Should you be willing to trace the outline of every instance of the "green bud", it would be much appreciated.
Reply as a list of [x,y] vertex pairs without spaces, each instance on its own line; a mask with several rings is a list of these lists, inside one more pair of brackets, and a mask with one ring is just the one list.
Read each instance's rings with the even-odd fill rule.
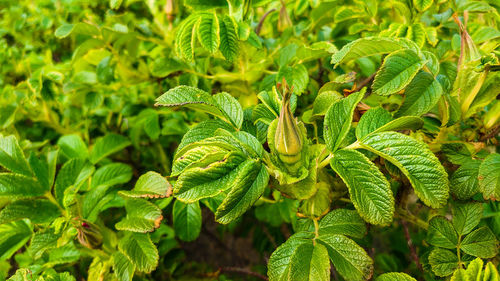
[[275,148],[281,161],[284,163],[292,165],[301,160],[301,154],[303,146],[303,140],[299,129],[297,120],[294,117],[291,111],[290,104],[291,91],[287,93],[286,84],[283,88],[284,90],[281,110],[275,134]]

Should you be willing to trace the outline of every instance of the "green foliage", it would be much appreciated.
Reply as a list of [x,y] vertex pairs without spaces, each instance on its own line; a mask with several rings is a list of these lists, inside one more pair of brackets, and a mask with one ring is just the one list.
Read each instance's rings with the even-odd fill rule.
[[492,0],[391,0],[383,1],[255,0],[75,1],[0,1],[0,256],[0,280],[72,281],[77,280],[253,280],[257,279],[282,280],[456,280],[475,281],[498,280],[500,216],[500,104],[498,100],[500,40],[500,3]]

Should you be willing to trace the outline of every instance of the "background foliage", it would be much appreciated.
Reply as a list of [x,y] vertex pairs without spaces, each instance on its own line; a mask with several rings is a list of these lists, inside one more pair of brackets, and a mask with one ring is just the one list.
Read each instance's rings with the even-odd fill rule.
[[[500,224],[499,84],[500,4],[497,0],[369,0],[226,0],[112,0],[108,1],[60,0],[0,0],[0,280],[249,280],[253,279],[290,280],[498,280]],[[278,122],[280,115],[288,116],[290,123]]]

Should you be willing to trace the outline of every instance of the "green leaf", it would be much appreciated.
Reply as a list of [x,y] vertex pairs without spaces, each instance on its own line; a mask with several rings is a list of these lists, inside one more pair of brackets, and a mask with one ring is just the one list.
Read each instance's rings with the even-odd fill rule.
[[[451,277],[450,281],[467,281],[469,280],[466,275],[466,270],[462,269],[464,268],[459,268],[455,270],[455,271]],[[474,279],[470,279],[473,280],[476,278],[474,276]]]
[[324,92],[320,92],[314,101],[313,106],[313,113],[312,111],[313,116],[324,116],[332,104],[337,101],[343,98],[343,96],[337,92],[335,91],[326,91]]
[[379,276],[374,280],[376,281],[415,281],[417,280],[410,276],[405,273],[389,272],[391,273],[385,273]]
[[84,159],[89,157],[88,149],[86,145],[81,138],[77,135],[66,135],[59,138],[57,143],[60,148],[63,155],[69,159],[76,158],[84,158]]
[[180,71],[188,67],[188,66],[181,62],[176,59],[172,58],[161,57],[154,60],[149,66],[150,71],[153,76],[158,77],[166,77],[175,72]]
[[15,274],[11,276],[8,280],[9,281],[31,281],[34,280],[30,277],[32,277],[32,271],[28,270],[30,269],[22,268],[21,268],[16,270]]
[[197,21],[198,23],[199,17],[197,14],[193,14],[183,21],[179,27],[176,35],[175,42],[175,46],[177,54],[183,59],[187,61],[192,61],[194,57],[194,49],[196,26]]
[[325,116],[324,127],[324,137],[326,145],[330,152],[335,152],[340,146],[347,135],[352,123],[353,114],[357,104],[361,101],[366,91],[366,87],[364,90],[351,95],[348,97],[340,100],[331,105]]
[[194,167],[203,165],[205,163],[212,163],[221,160],[229,151],[217,145],[204,144],[206,145],[189,145],[193,148],[186,151],[181,155],[177,154],[172,166],[172,171],[171,176],[177,176],[181,174],[184,170]]
[[479,169],[482,162],[479,160],[468,160],[454,172],[450,179],[450,189],[453,194],[459,199],[464,200],[470,198],[479,192]]
[[366,37],[358,39],[347,44],[339,51],[333,54],[331,62],[333,64],[336,66],[342,62],[369,56],[380,54],[384,54],[393,52],[399,50],[403,48],[402,44],[393,38],[375,37]]
[[387,131],[402,130],[412,129],[415,130],[420,128],[424,126],[424,122],[421,118],[414,116],[406,116],[395,119],[393,119],[389,113],[385,109],[381,108],[372,108],[363,114],[356,128],[356,135],[359,141],[360,140],[367,135],[371,133],[375,133]]
[[354,210],[342,209],[335,209],[330,212],[325,216],[321,220],[319,224],[319,235],[323,236],[328,235],[340,234],[357,238],[361,238],[365,235],[367,231],[365,222],[361,218],[358,213]]
[[215,53],[219,47],[220,42],[219,31],[219,23],[218,19],[215,15],[211,13],[201,15],[197,28],[198,34],[198,39],[202,46],[211,53]]
[[208,165],[204,167],[196,167],[182,173],[175,184],[174,189],[174,193],[178,199],[187,203],[191,203],[203,198],[212,197],[230,188],[244,165],[246,157],[241,152],[228,153],[222,160]]
[[78,190],[92,174],[95,168],[87,161],[81,158],[73,158],[65,163],[59,171],[55,183],[54,191],[56,199],[62,206],[65,192],[68,188],[72,187],[76,190]]
[[363,219],[372,224],[387,225],[391,223],[394,212],[394,200],[390,186],[384,175],[377,168],[368,158],[358,151],[347,149],[342,149],[335,152],[330,162],[332,168],[342,179],[348,187],[351,200],[359,213]]
[[391,115],[388,111],[381,107],[371,108],[362,115],[360,119],[356,128],[356,135],[357,139],[361,139],[365,136],[373,132],[379,128],[392,121],[393,119]]
[[58,39],[64,38],[71,34],[72,30],[73,32],[74,25],[72,24],[63,24],[57,28],[54,34]]
[[405,98],[401,106],[394,116],[396,117],[405,116],[420,116],[429,111],[436,105],[443,92],[441,85],[432,75],[424,71],[420,71],[407,87],[405,94]]
[[140,177],[137,181],[134,187],[131,191],[120,191],[119,193],[124,196],[129,197],[141,197],[154,198],[169,197],[172,192],[172,188],[169,182],[162,176],[158,173],[150,171]]
[[220,50],[223,55],[227,60],[232,62],[237,58],[239,50],[239,45],[236,31],[238,27],[235,21],[230,16],[226,15],[221,19],[219,19],[220,39]]
[[134,275],[135,267],[133,263],[131,262],[129,258],[119,251],[117,251],[113,253],[113,270],[117,279],[120,281],[132,281],[133,275]]
[[0,224],[27,218],[34,224],[41,224],[51,222],[56,218],[60,216],[59,208],[48,200],[44,199],[35,199],[31,200],[25,199],[21,199],[13,202],[3,208],[0,212]]
[[360,141],[360,146],[388,160],[402,171],[409,180],[413,187],[417,195],[425,204],[434,208],[438,208],[447,202],[449,186],[448,179],[448,175],[434,154],[428,149],[427,145],[416,140],[408,136],[394,132],[383,132],[379,133],[372,133]]
[[432,5],[433,1],[434,0],[413,0],[413,3],[417,10],[421,12],[425,11],[426,10]]
[[472,149],[474,148],[469,148],[470,144],[463,142],[452,142],[448,143],[444,143],[441,147],[441,150],[452,164],[459,165],[463,165],[468,162],[471,162],[473,156]]
[[229,3],[225,0],[186,0],[182,2],[184,3],[183,4],[194,9],[195,10],[204,10],[216,8],[227,8]]
[[356,7],[350,6],[341,6],[336,12],[334,16],[334,21],[337,23],[352,19],[365,17],[366,15],[364,9],[360,9]]
[[183,137],[178,147],[175,156],[174,154],[174,159],[177,159],[179,157],[178,152],[183,150],[184,147],[192,143],[200,141],[204,139],[209,138],[214,136],[216,130],[220,128],[229,131],[234,131],[234,128],[229,124],[220,120],[207,120],[199,123],[188,131]]
[[52,185],[50,184],[49,183],[49,170],[48,163],[43,161],[37,157],[36,157],[34,152],[32,152],[29,157],[28,160],[30,166],[38,182],[46,189],[50,189]]
[[110,0],[110,8],[115,10],[119,9],[122,3],[122,0]]
[[458,243],[458,235],[453,226],[451,222],[443,217],[437,216],[430,220],[427,235],[427,242],[432,245],[439,247],[450,249],[455,249]]
[[61,235],[54,234],[54,229],[47,229],[49,230],[35,232],[28,248],[28,253],[35,259],[39,259],[46,250],[57,247],[57,241]]
[[470,280],[475,281],[480,280],[476,278],[482,277],[481,276],[481,275],[483,267],[483,261],[479,258],[477,258],[475,259],[469,263],[465,272],[466,280],[465,278],[466,281]]
[[399,50],[387,56],[384,61],[381,68],[377,73],[373,82],[372,88],[374,93],[379,95],[386,96],[396,93],[405,88],[413,79],[417,74],[420,69],[427,63],[421,59],[416,52],[409,50]]
[[116,224],[115,227],[118,230],[124,230],[136,232],[140,232],[144,233],[153,231],[160,226],[161,221],[163,218],[161,210],[158,206],[143,199],[133,198],[128,198],[125,203],[125,206],[127,213],[126,217]]
[[483,281],[496,281],[500,279],[500,276],[494,264],[491,261],[486,264],[484,272]]
[[475,230],[467,235],[463,240],[460,245],[460,249],[466,253],[473,256],[481,258],[492,258],[498,254],[498,243],[495,236],[492,232],[488,227],[484,226]]
[[218,108],[222,113],[226,119],[230,121],[237,129],[240,129],[243,122],[243,110],[239,102],[232,96],[226,92],[222,92],[217,94],[213,97]]
[[32,234],[32,230],[28,224],[24,221],[17,221],[13,222],[0,224],[0,233],[3,233],[0,236],[0,260],[7,260],[22,247],[23,247],[30,238]]
[[95,164],[104,158],[123,149],[132,143],[125,137],[121,135],[110,133],[101,138],[97,140],[90,154],[90,158],[91,162]]
[[171,89],[156,99],[155,106],[161,105],[170,107],[175,106],[186,106],[193,109],[203,111],[212,114],[216,116],[222,117],[222,113],[217,107],[217,105],[213,97],[208,93],[204,91],[194,87],[188,86],[178,86],[172,89]]
[[50,249],[51,250],[47,252],[49,255],[49,261],[47,262],[47,266],[52,266],[60,264],[71,263],[76,262],[80,257],[80,251],[74,246],[73,242],[71,242],[63,246]]
[[[314,184],[313,190],[315,190],[314,194],[310,197],[302,201],[298,210],[298,213],[307,217],[314,219],[320,218],[326,214],[330,210],[330,206],[332,201],[332,194],[331,190],[330,185],[324,182],[318,182]],[[307,188],[304,183],[303,187]],[[302,185],[299,182],[298,186]]]
[[500,200],[500,154],[495,153],[487,156],[483,161],[479,168],[479,186],[484,198],[494,200]]
[[6,169],[15,173],[21,174],[27,176],[32,176],[32,172],[23,152],[20,147],[17,140],[13,135],[4,137],[0,134],[0,166],[2,166]]
[[99,186],[107,186],[107,187],[126,183],[130,181],[132,177],[132,168],[128,165],[121,163],[113,163],[102,166],[94,173],[91,183],[91,188],[95,188]]
[[201,230],[202,220],[201,209],[198,202],[186,204],[178,200],[174,201],[173,214],[173,224],[176,235],[180,239],[184,241],[192,241],[196,239],[199,235]]
[[265,166],[256,161],[246,161],[234,182],[232,184],[232,188],[229,192],[224,200],[217,209],[215,216],[217,222],[224,224],[230,223],[236,219],[249,209],[259,198],[263,193],[269,181],[269,174]]
[[328,258],[328,252],[324,245],[317,243],[315,245],[308,235],[304,233],[297,233],[291,237],[283,244],[278,247],[273,253],[270,258],[268,266],[268,275],[270,281],[281,280],[297,281],[302,280],[329,280],[330,276],[329,270],[330,266]]
[[45,188],[33,178],[18,174],[8,173],[0,173],[0,197],[7,196],[5,197],[19,198],[23,198],[39,196],[43,195],[43,194],[49,190]]
[[456,253],[444,249],[438,248],[434,248],[429,256],[429,262],[432,268],[432,270],[436,275],[441,277],[445,277],[452,274],[458,266],[458,258]]
[[327,248],[330,259],[338,273],[346,280],[358,281],[369,279],[373,273],[373,261],[363,248],[358,245],[352,240],[342,235],[322,235],[317,238],[318,241]]
[[293,92],[297,95],[301,95],[306,89],[309,82],[309,75],[306,67],[302,64],[298,64],[292,67],[290,66],[284,66],[280,68],[276,77],[276,82],[281,83],[285,77],[287,84],[293,87]]
[[406,34],[405,38],[406,38],[414,42],[415,42],[418,47],[422,48],[425,42],[426,38],[426,32],[423,25],[420,23],[416,23],[414,24],[408,25],[406,30]]
[[64,273],[58,273],[54,275],[47,276],[45,280],[48,281],[74,281],[76,280],[75,277],[74,277],[67,272],[62,272]]
[[184,106],[196,110],[200,110],[209,113],[232,123],[236,128],[240,128],[243,121],[243,111],[240,104],[238,103],[236,99],[227,93],[223,92],[213,96],[204,91],[194,87],[186,86],[179,86],[168,91],[157,99],[155,105],[168,106],[168,107],[175,106]]
[[423,57],[427,62],[426,67],[430,70],[431,74],[435,77],[440,74],[439,73],[440,67],[440,63],[437,57],[432,53],[428,51],[423,51],[422,53]]
[[456,203],[452,209],[453,215],[452,222],[455,229],[459,235],[465,235],[472,231],[479,223],[482,217],[483,209],[482,204],[478,203]]
[[121,239],[119,243],[119,247],[122,253],[136,266],[137,270],[143,272],[148,273],[152,271],[157,267],[159,258],[158,251],[157,249],[151,240],[148,234],[132,233],[127,236]]

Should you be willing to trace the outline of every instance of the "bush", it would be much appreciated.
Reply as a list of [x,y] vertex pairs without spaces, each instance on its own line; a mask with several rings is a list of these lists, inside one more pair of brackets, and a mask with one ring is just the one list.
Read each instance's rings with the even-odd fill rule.
[[500,2],[493,0],[390,0],[384,1],[334,0],[209,0],[157,1],[3,0],[0,5],[0,280],[316,280],[498,280],[500,224],[500,101],[500,63]]

